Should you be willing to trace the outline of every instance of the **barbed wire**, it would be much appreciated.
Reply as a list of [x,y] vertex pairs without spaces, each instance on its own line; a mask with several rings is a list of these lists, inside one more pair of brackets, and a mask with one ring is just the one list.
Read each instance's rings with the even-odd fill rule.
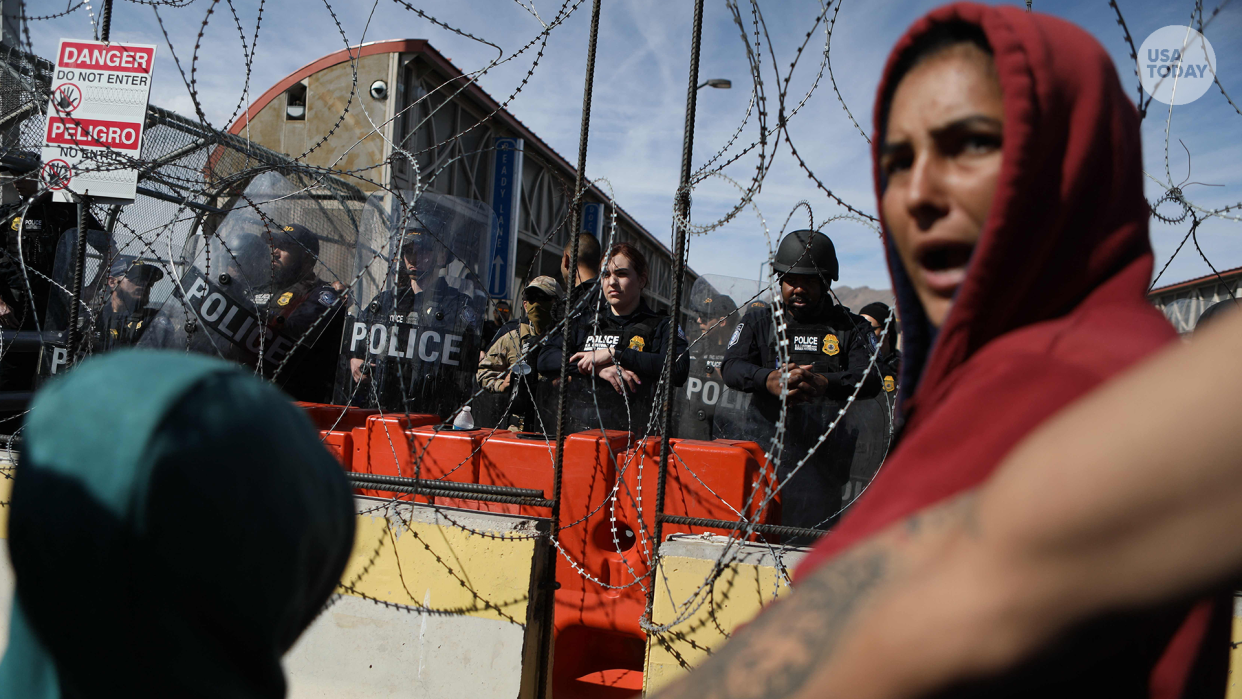
[[[15,226],[15,259],[26,298],[43,295],[81,311],[81,347],[64,347],[65,321],[30,304],[16,309],[15,322],[39,335],[39,347],[80,357],[109,350],[107,316],[121,282],[112,267],[132,257],[159,268],[165,281],[143,306],[139,344],[212,353],[247,364],[259,377],[280,382],[299,376],[310,353],[329,346],[333,419],[321,425],[322,439],[360,429],[385,432],[365,446],[366,465],[421,483],[481,482],[478,471],[519,414],[542,460],[534,472],[551,478],[556,422],[529,404],[549,389],[578,392],[579,421],[594,429],[620,428],[623,437],[600,433],[589,495],[566,510],[558,538],[537,531],[497,533],[470,523],[453,497],[395,493],[359,510],[389,520],[380,536],[354,553],[364,563],[339,591],[395,609],[442,614],[494,613],[510,624],[527,624],[506,611],[531,599],[491,600],[472,586],[462,564],[441,555],[418,533],[405,507],[431,508],[439,525],[501,542],[548,544],[583,583],[614,596],[666,594],[671,616],[635,622],[682,665],[688,665],[669,638],[705,654],[712,651],[690,637],[704,628],[729,637],[717,614],[733,592],[735,575],[717,587],[757,547],[768,554],[777,573],[768,600],[791,582],[784,560],[794,546],[760,532],[795,476],[812,465],[859,403],[895,321],[894,307],[876,337],[865,327],[868,363],[857,381],[805,442],[791,438],[789,380],[791,318],[772,267],[778,242],[801,212],[810,230],[866,228],[868,243],[883,234],[877,217],[840,193],[856,178],[819,167],[791,131],[791,122],[805,120],[825,76],[861,154],[868,155],[871,137],[851,110],[830,60],[843,2],[818,2],[788,41],[773,34],[759,0],[724,0],[723,7],[736,27],[750,83],[744,107],[672,198],[672,227],[705,238],[732,225],[766,242],[759,279],[738,280],[727,292],[702,275],[702,293],[729,297],[734,309],[710,315],[697,299],[666,299],[671,310],[703,322],[682,353],[702,385],[712,375],[720,401],[726,388],[719,368],[707,365],[757,302],[771,315],[782,389],[771,434],[731,433],[761,445],[753,480],[735,500],[681,447],[672,448],[666,466],[649,451],[663,429],[656,407],[668,397],[683,414],[673,428],[691,436],[693,394],[664,371],[632,396],[588,375],[554,388],[537,370],[540,355],[557,351],[564,327],[598,337],[608,334],[614,316],[600,280],[519,347],[503,374],[509,394],[486,390],[469,369],[493,339],[481,333],[491,300],[491,213],[468,204],[489,192],[487,163],[503,153],[490,139],[516,131],[505,113],[541,69],[553,33],[565,28],[584,0],[562,0],[546,21],[532,0],[514,0],[525,23],[516,45],[451,22],[410,0],[394,0],[392,5],[425,22],[432,34],[462,40],[488,54],[472,71],[418,63],[408,55],[382,76],[388,91],[381,116],[360,86],[364,48],[380,3],[372,0],[353,38],[337,2],[322,0],[347,72],[330,99],[315,102],[316,121],[302,120],[303,141],[275,142],[258,120],[283,99],[260,106],[250,100],[262,36],[274,29],[267,0],[258,0],[252,21],[234,0],[225,0],[239,44],[215,42],[211,22],[220,0],[211,0],[197,21],[189,57],[164,16],[185,17],[193,0],[129,0],[149,9],[194,113],[189,118],[149,109],[142,153],[97,148],[75,177],[139,171],[140,198],[123,209],[97,203],[86,205],[105,235],[98,249],[88,240],[88,281],[76,297],[59,249],[51,266],[32,263],[40,236],[25,234],[27,223],[47,210],[59,183],[48,181],[35,156],[47,119],[58,114],[83,131],[88,125],[51,107],[51,63],[37,56],[29,27],[34,22],[76,21],[75,31],[97,33],[95,8],[84,0],[52,15],[20,15],[26,50],[8,49],[0,85],[5,162],[25,192],[2,208]],[[659,517],[651,491],[660,468],[676,469],[681,487],[729,517],[708,575],[688,586],[671,584],[653,528]],[[522,155],[533,174],[516,204],[529,260],[512,259],[514,283],[548,273],[545,252],[559,262],[578,194],[556,155],[533,148]],[[1146,173],[1160,194],[1148,203],[1153,221],[1189,228],[1151,282],[1153,290],[1189,241],[1220,285],[1230,286],[1198,238],[1209,220],[1241,221],[1242,201],[1218,207],[1187,198],[1190,175],[1175,185],[1172,174],[1173,106],[1163,126],[1164,179]],[[443,574],[470,592],[474,604],[452,609],[427,609],[408,582],[395,538],[409,534],[419,541]],[[600,275],[611,274],[615,243],[650,243],[620,209],[612,178],[591,179],[589,197],[602,199]],[[774,235],[758,198],[779,163],[805,174],[819,195],[791,206]],[[203,76],[231,52],[240,54],[237,99],[231,111],[204,96]],[[408,604],[367,594],[361,585],[383,556],[393,555]],[[675,202],[719,181],[730,193],[716,215],[696,224]],[[882,391],[884,452],[869,478],[815,527],[826,527],[868,490],[895,437],[891,399]],[[1139,81],[1137,50],[1119,0],[1108,0],[1135,71],[1138,113],[1143,124],[1152,100]],[[277,282],[289,256],[303,258],[315,272],[295,304]],[[471,408],[490,415],[461,452],[446,447],[452,422]],[[483,99],[481,81],[518,59],[513,83],[497,100]],[[1191,24],[1204,33],[1230,1],[1206,13],[1202,0],[1192,2]],[[296,308],[330,298],[316,315],[294,331]],[[592,571],[587,546],[601,550],[618,568]],[[15,360],[18,341],[0,336],[0,362]],[[317,241],[282,242],[296,225],[311,229]],[[495,463],[499,487],[526,486]],[[532,517],[544,515],[538,506],[504,505],[506,511]],[[1242,116],[1214,69],[1216,92]],[[450,337],[459,337],[457,369],[449,369]],[[802,60],[823,30],[819,61]],[[713,403],[708,436],[728,410]],[[369,161],[355,156],[374,145],[384,154]],[[40,364],[34,383],[49,379],[52,371]],[[208,119],[229,112],[223,129]],[[0,420],[21,423],[22,410]],[[72,142],[87,151],[89,138]]]

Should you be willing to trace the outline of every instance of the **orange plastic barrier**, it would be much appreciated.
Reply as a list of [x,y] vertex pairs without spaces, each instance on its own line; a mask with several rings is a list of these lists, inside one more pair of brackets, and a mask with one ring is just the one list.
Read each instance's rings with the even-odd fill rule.
[[374,410],[314,403],[301,402],[296,404],[303,409],[319,431],[324,445],[340,462],[348,468],[353,458],[353,430],[365,425],[366,419],[379,411]]
[[[646,639],[638,623],[645,609],[647,559],[652,551],[659,448],[658,438],[634,443],[628,433],[595,431],[567,436],[562,479],[559,546],[556,555],[553,692],[558,699],[635,696],[640,689]],[[303,404],[329,446],[347,469],[355,472],[535,489],[552,499],[554,446],[541,435],[517,434],[504,430],[440,430],[440,418],[431,415],[385,416],[352,408]],[[750,517],[763,492],[751,498],[762,476],[763,451],[752,442],[673,440],[666,487],[665,510],[668,514],[733,521],[741,511]],[[360,494],[409,499],[446,506],[542,517],[550,516],[547,508],[436,496],[428,497],[365,489]],[[665,524],[664,534],[726,531]],[[769,507],[762,520],[774,521],[777,507]]]
[[[731,440],[702,441],[672,438],[670,442],[671,453],[666,477],[664,514],[727,521],[739,521],[743,515],[754,521],[757,507],[761,504],[767,487],[775,486],[775,477],[771,469],[760,469],[766,460],[762,450],[756,443]],[[640,470],[644,487],[643,520],[648,535],[655,532],[655,495],[657,487],[660,444],[658,437],[640,442],[628,456],[632,464],[625,474],[633,490],[637,490]],[[727,529],[665,523],[662,535],[713,533],[727,536]],[[770,524],[779,523],[779,494],[767,507],[758,521]]]

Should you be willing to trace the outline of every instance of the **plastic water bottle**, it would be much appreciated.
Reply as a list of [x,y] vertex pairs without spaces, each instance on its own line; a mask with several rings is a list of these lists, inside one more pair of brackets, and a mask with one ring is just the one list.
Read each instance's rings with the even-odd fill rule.
[[471,406],[465,406],[460,409],[453,422],[453,428],[457,430],[471,430],[475,429],[475,424],[471,412]]

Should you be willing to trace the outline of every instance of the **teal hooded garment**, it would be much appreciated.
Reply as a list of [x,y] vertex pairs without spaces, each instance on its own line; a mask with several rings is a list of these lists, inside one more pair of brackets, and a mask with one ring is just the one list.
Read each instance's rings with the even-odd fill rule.
[[279,660],[327,602],[347,562],[354,536],[354,511],[349,486],[340,466],[323,447],[307,417],[279,391],[230,364],[196,355],[139,350],[118,352],[86,362],[39,393],[29,414],[10,507],[9,550],[17,580],[8,647],[0,668],[0,697],[31,699],[110,697],[280,698],[287,687]]

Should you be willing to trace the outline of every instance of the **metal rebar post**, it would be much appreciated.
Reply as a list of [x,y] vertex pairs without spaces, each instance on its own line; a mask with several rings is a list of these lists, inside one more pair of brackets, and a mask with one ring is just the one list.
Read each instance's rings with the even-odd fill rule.
[[71,292],[68,337],[68,357],[70,365],[76,364],[78,357],[78,349],[81,342],[80,317],[80,311],[82,304],[82,291],[87,249],[87,215],[90,204],[90,198],[86,195],[79,195],[77,205],[77,232],[75,264]]
[[419,488],[430,488],[448,491],[459,491],[510,497],[543,500],[544,493],[540,490],[478,483],[422,479],[357,472],[348,472],[347,476],[352,481],[372,484]]
[[723,520],[671,515],[662,515],[659,520],[666,523],[697,527],[723,529],[736,533],[741,533],[748,531],[764,534],[772,534],[781,536],[819,538],[829,533],[825,530],[776,525],[749,523],[743,521]]
[[565,435],[567,389],[570,361],[569,345],[572,334],[572,323],[568,312],[573,306],[576,288],[579,247],[580,205],[587,151],[594,68],[601,0],[594,0],[592,20],[587,59],[578,162],[572,208],[570,238],[571,243],[568,288],[566,303],[566,317],[562,331],[562,356],[558,394],[556,445],[554,464],[552,500],[556,503],[553,508],[552,536],[557,536]]
[[[655,519],[653,535],[654,557],[657,566],[662,534],[666,481],[673,413],[672,367],[675,359],[674,352],[681,302],[686,253],[686,229],[690,208],[689,182],[691,173],[694,129],[698,83],[703,11],[703,0],[696,0],[695,4],[680,179],[675,210],[674,233],[675,237],[669,333],[661,382],[664,389],[662,404],[662,425],[656,490]],[[656,587],[654,582],[647,588],[646,617],[650,623]]]
[[581,223],[581,199],[584,188],[596,52],[601,0],[593,1],[586,65],[578,160],[571,209],[569,276],[564,307],[566,311],[562,333],[562,355],[556,419],[556,441],[551,499],[550,544],[553,548],[552,559],[547,567],[543,586],[547,595],[548,609],[540,644],[543,674],[539,683],[539,694],[546,697],[551,694],[552,640],[555,616],[556,560],[555,546],[558,539],[566,424],[567,392],[571,354],[569,350],[573,325],[570,311],[575,303],[579,248],[579,230]]

